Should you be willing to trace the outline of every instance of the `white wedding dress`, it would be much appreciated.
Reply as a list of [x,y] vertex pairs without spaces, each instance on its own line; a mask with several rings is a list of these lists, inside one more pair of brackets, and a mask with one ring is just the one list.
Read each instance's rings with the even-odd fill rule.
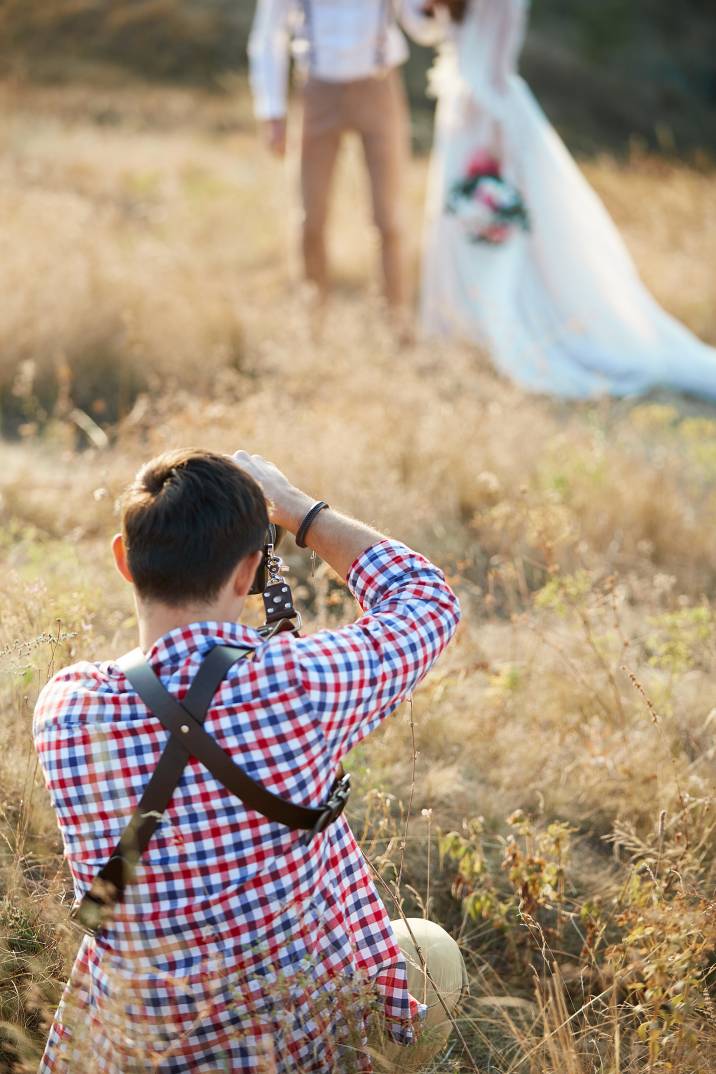
[[[453,27],[431,74],[437,105],[435,138],[429,178],[422,294],[422,324],[426,335],[467,339],[486,347],[498,369],[528,389],[576,398],[602,394],[631,395],[658,385],[716,399],[716,349],[703,343],[657,305],[645,288],[612,221],[515,69],[527,19],[525,0],[472,0],[462,25]],[[514,230],[502,246],[471,242],[459,218],[445,210],[451,186],[465,176],[467,163],[480,151],[488,151],[500,161],[502,176],[521,193],[529,215],[529,231]]]

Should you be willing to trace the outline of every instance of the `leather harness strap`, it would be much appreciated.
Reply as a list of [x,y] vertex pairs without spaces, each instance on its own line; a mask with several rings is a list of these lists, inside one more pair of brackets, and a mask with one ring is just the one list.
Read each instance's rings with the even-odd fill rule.
[[83,930],[94,935],[110,920],[115,904],[122,899],[126,886],[132,881],[136,868],[168,806],[190,756],[199,759],[216,779],[248,808],[292,829],[305,830],[304,843],[327,826],[342,813],[350,790],[350,776],[339,776],[325,805],[315,808],[301,806],[273,794],[245,773],[202,725],[216,690],[231,666],[241,658],[250,659],[255,651],[219,645],[208,653],[183,701],[179,702],[168,692],[138,649],[117,661],[123,672],[150,711],[171,733],[157,765],[128,824],[108,861],[95,878],[90,888],[73,910],[72,917]]
[[[119,663],[125,674],[149,709],[180,742],[186,745],[187,753],[199,759],[217,780],[248,807],[292,829],[313,829],[323,808],[312,808],[296,805],[267,790],[245,773],[211,735],[206,732],[186,701],[181,704],[167,691],[140,653],[131,653],[125,664],[121,659]],[[233,658],[226,663],[217,657],[218,673],[214,680],[214,692],[229,668],[244,651],[233,649]],[[217,652],[217,647],[210,652],[207,661]]]

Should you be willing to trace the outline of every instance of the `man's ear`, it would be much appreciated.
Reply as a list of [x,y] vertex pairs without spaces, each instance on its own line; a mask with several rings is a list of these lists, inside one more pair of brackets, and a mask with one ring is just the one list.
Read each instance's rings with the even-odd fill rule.
[[116,567],[124,579],[133,585],[133,578],[129,569],[127,561],[126,550],[122,534],[118,533],[114,537],[112,541],[112,551]]
[[245,597],[248,593],[252,586],[255,575],[262,558],[263,552],[259,550],[254,553],[249,555],[242,559],[236,569],[233,582],[234,591],[237,597]]

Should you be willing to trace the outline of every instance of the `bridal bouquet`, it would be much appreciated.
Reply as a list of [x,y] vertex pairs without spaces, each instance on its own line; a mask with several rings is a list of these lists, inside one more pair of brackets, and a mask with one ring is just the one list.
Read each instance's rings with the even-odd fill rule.
[[516,228],[529,229],[529,216],[520,192],[502,177],[498,161],[488,153],[480,150],[469,163],[465,177],[452,184],[445,209],[459,219],[470,241],[494,245],[504,244]]

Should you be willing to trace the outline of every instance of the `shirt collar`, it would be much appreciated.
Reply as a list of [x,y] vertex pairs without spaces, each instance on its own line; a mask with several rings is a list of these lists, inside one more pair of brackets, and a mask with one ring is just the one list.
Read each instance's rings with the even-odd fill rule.
[[228,645],[241,647],[254,648],[263,640],[257,630],[240,623],[211,621],[202,621],[175,628],[158,639],[146,654],[147,661],[151,664],[158,665],[181,662],[192,654],[204,655],[218,645]]

